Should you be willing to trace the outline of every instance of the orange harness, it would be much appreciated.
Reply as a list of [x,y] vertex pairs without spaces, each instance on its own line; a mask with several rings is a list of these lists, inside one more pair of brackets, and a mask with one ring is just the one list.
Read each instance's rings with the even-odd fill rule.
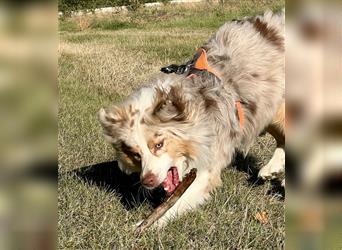
[[207,55],[206,51],[202,48],[199,48],[197,53],[201,53],[200,54],[194,65],[194,68],[200,70],[204,70],[209,72],[213,74],[220,79],[221,79],[221,76],[218,71],[217,71],[208,64]]
[[[208,71],[209,72],[216,76],[217,78],[221,79],[221,76],[218,71],[217,71],[212,67],[208,64],[207,55],[206,51],[202,48],[198,48],[198,53],[200,53],[200,55],[196,61],[193,67],[195,69]],[[236,101],[235,104],[239,121],[240,128],[242,129],[244,125],[245,118],[244,113],[242,106],[241,101]],[[197,77],[197,75],[193,73],[186,77],[188,78]]]

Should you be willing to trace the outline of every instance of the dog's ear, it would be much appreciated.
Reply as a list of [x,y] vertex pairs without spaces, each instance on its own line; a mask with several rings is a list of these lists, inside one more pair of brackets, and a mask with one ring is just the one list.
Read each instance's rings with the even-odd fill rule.
[[126,110],[122,108],[118,107],[113,107],[109,110],[105,110],[102,107],[98,113],[98,118],[103,129],[103,132],[106,140],[111,143],[115,143],[116,141],[116,136],[115,136],[118,129],[123,126],[124,123],[128,120],[128,116]]
[[185,121],[187,116],[186,112],[186,108],[187,104],[183,95],[180,87],[172,86],[168,92],[164,90],[157,90],[155,101],[155,107],[154,105],[153,115],[158,118],[161,122],[178,121]]

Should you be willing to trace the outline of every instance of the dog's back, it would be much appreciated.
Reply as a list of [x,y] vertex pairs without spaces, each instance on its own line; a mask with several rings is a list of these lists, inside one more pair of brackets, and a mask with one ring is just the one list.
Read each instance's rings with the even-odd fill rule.
[[237,96],[245,102],[246,114],[246,119],[250,121],[250,126],[246,126],[245,131],[245,143],[247,147],[253,142],[255,138],[267,125],[271,123],[274,117],[285,101],[284,50],[284,33],[285,17],[284,12],[274,14],[268,11],[264,15],[245,19],[228,22],[221,27],[204,46],[207,51],[209,61],[211,65],[221,72],[223,87],[229,91],[236,92]]

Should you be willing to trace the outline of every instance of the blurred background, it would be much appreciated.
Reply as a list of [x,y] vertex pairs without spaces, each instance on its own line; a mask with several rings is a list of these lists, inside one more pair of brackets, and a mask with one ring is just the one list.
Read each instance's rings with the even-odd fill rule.
[[56,50],[57,46],[57,8],[55,3],[34,3],[0,2],[0,128],[0,249],[48,249],[55,248],[56,242],[56,224],[57,152],[57,88],[56,84],[57,68]]
[[342,189],[342,51],[342,13],[340,1],[288,1],[286,8],[286,117],[287,121],[286,132],[286,245],[287,249],[342,249],[342,203],[341,199]]
[[[57,191],[57,130],[58,94],[57,85],[58,13],[57,2],[29,2],[18,4],[2,2],[0,6],[0,178],[0,249],[56,249]],[[342,40],[342,7],[340,1],[288,1],[286,7],[286,114],[287,119],[286,136],[287,157],[286,176],[286,249],[342,249],[342,208],[341,204],[342,178]],[[69,15],[78,9],[71,9],[64,0],[58,3],[62,15]],[[141,2],[131,2],[133,7]]]

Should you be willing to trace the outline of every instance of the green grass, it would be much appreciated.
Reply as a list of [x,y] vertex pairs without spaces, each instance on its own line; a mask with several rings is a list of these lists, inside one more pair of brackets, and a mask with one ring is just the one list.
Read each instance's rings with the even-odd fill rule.
[[[285,4],[281,1],[263,1],[230,1],[223,5],[202,5],[182,7],[168,6],[158,9],[142,9],[135,13],[120,14],[106,17],[89,17],[85,20],[70,18],[60,22],[59,70],[58,74],[59,84],[59,135],[59,194],[58,203],[59,211],[58,228],[60,249],[226,249],[274,249],[283,247],[285,234],[284,213],[284,202],[270,192],[271,184],[255,185],[248,179],[264,164],[270,159],[275,145],[270,136],[262,136],[250,152],[252,158],[238,161],[224,171],[222,177],[224,184],[213,195],[212,200],[197,210],[177,219],[160,231],[153,229],[147,234],[135,238],[132,232],[132,225],[146,216],[151,210],[149,203],[145,202],[134,208],[128,210],[120,201],[120,194],[113,187],[102,185],[95,181],[87,181],[79,175],[83,166],[114,160],[113,150],[103,139],[97,117],[97,113],[100,108],[122,100],[137,87],[159,71],[160,67],[173,63],[179,63],[191,58],[196,48],[206,41],[209,37],[221,24],[230,19],[260,13],[267,9],[278,10]],[[264,225],[254,218],[256,213],[266,211],[269,222]],[[89,167],[87,171],[92,174],[91,170],[96,168]],[[105,176],[114,180],[117,176]]]
[[168,5],[160,8],[138,9],[137,11],[120,14],[114,14],[110,16],[86,17],[67,18],[59,23],[59,30],[67,32],[74,31],[81,31],[85,29],[100,30],[107,30],[111,31],[131,29],[150,30],[163,29],[180,30],[184,29],[188,31],[191,29],[213,31],[225,22],[234,18],[239,18],[259,14],[268,9],[275,11],[281,10],[285,5],[284,1],[276,0],[260,0],[256,1],[246,0],[229,0],[222,4],[216,4],[208,2],[207,3],[183,6],[175,5]]
[[122,22],[114,20],[110,20],[110,19],[108,20],[103,20],[99,22],[95,22],[92,26],[92,28],[96,29],[105,30],[116,30],[133,28],[137,28],[138,26],[137,24],[130,22]]

